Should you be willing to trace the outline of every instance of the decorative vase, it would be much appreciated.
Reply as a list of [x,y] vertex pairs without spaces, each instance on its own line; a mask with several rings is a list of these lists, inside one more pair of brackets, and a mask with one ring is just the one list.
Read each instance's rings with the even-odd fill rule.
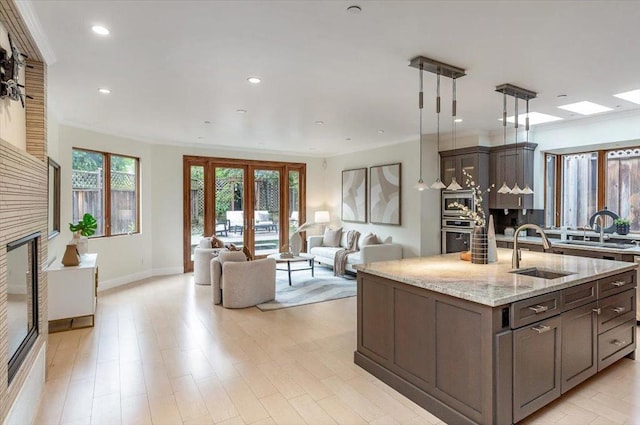
[[471,242],[471,259],[472,263],[477,264],[488,264],[488,247],[487,232],[484,226],[475,226],[473,232]]
[[497,262],[497,244],[494,224],[493,215],[489,215],[489,221],[487,234],[488,246],[488,263],[492,263]]
[[620,235],[626,235],[628,234],[630,229],[630,225],[628,224],[619,224],[617,225],[616,226],[616,233]]
[[61,262],[65,266],[76,266],[80,264],[80,256],[77,249],[77,245],[73,244],[66,245],[66,249]]

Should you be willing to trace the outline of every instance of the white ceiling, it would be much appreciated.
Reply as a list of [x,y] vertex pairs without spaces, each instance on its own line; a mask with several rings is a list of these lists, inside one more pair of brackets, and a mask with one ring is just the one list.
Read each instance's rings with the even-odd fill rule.
[[[616,93],[640,88],[640,2],[636,1],[172,1],[74,1],[31,0],[32,7],[57,61],[49,66],[49,97],[60,122],[154,142],[271,150],[322,156],[417,139],[418,127],[417,97],[419,71],[407,65],[412,57],[422,55],[467,69],[467,76],[458,80],[458,113],[464,120],[457,129],[461,133],[499,130],[503,98],[493,90],[497,84],[510,83],[538,92],[538,98],[530,102],[532,110],[571,119],[578,118],[555,106],[587,100],[623,111],[640,107],[612,96]],[[435,74],[425,73],[425,133],[435,133]],[[450,130],[451,81],[443,78],[442,130]],[[89,28],[98,23],[112,30],[109,37],[96,36]],[[353,3],[362,6],[361,14],[347,13],[346,8]],[[258,75],[263,83],[251,86],[245,78]],[[108,87],[113,93],[105,96],[97,92],[98,87]]]

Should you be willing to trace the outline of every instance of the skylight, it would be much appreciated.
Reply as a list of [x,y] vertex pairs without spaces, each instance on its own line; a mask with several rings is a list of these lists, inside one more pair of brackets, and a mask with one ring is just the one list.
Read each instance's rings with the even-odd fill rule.
[[613,95],[619,98],[636,104],[640,104],[640,89],[630,91],[617,94]]
[[558,108],[565,110],[583,115],[589,115],[604,112],[610,111],[613,109],[608,107],[591,102],[587,101],[583,101],[560,106]]
[[[535,112],[530,112],[529,117],[530,125],[533,125],[562,120],[563,118],[546,114]],[[519,125],[522,125],[524,127],[525,124],[526,114],[519,114],[518,119]],[[514,116],[507,117],[507,122],[512,123],[515,121]],[[501,117],[498,121],[502,121]]]

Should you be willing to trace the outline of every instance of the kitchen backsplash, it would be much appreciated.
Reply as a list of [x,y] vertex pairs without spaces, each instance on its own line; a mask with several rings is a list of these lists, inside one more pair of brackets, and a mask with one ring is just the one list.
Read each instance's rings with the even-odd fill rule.
[[514,229],[523,224],[536,224],[542,226],[544,223],[544,210],[538,210],[530,209],[526,210],[526,214],[523,214],[523,210],[508,210],[508,214],[505,215],[504,210],[500,209],[491,209],[489,214],[493,215],[494,219],[495,230],[497,234],[503,234],[505,227],[513,227]]

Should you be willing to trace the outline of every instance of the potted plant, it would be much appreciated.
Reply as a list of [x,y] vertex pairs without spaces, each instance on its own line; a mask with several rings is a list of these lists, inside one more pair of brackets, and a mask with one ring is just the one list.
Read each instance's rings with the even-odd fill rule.
[[90,213],[85,213],[82,218],[75,224],[69,222],[69,228],[74,234],[72,241],[69,243],[77,245],[78,252],[82,255],[88,253],[88,241],[87,237],[94,235],[97,228],[97,221]]
[[616,225],[616,232],[620,235],[626,235],[629,233],[630,227],[630,220],[626,218],[619,218],[614,220],[614,224]]

